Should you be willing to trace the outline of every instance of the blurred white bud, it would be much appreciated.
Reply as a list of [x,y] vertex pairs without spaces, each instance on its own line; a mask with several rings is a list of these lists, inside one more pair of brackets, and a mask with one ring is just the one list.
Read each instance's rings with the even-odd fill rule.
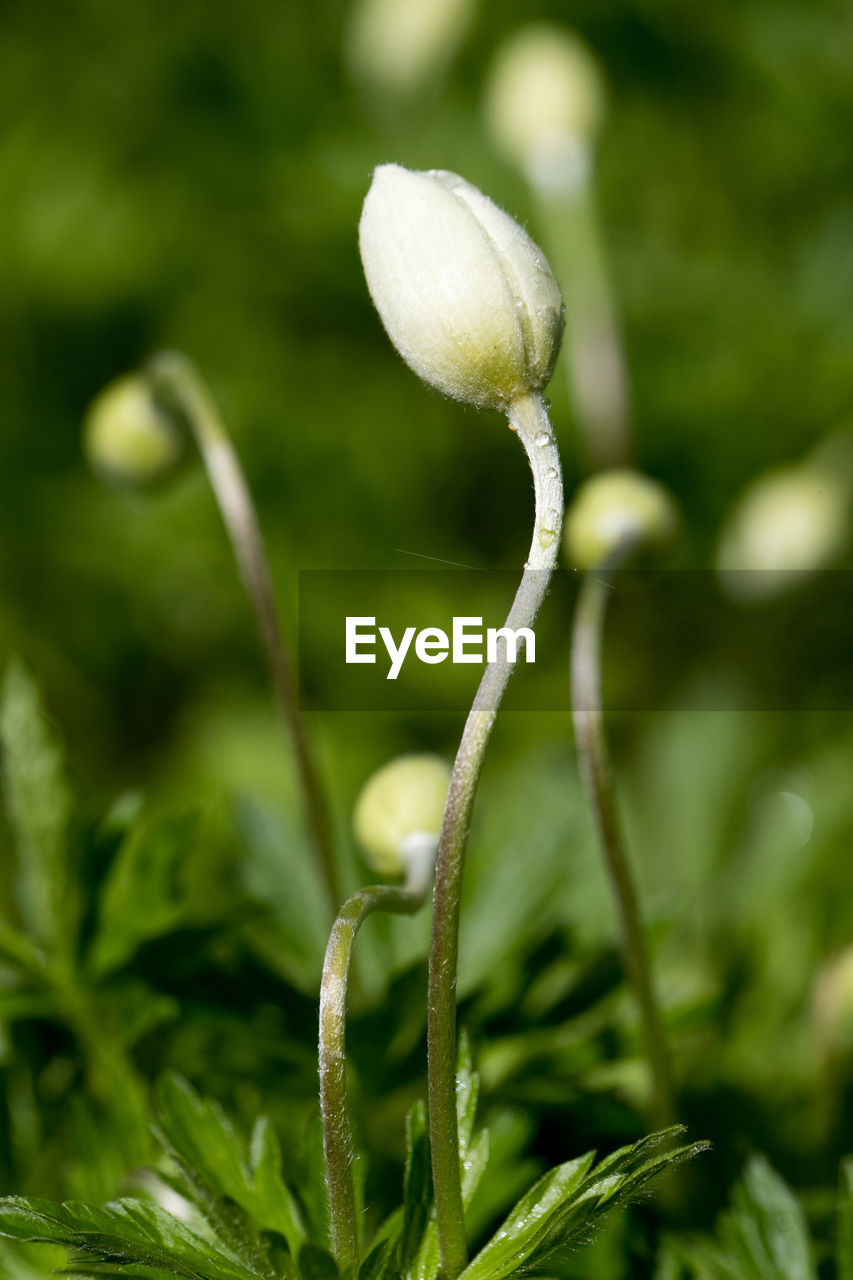
[[370,865],[383,875],[408,874],[409,878],[428,882],[438,844],[450,779],[450,770],[444,759],[431,755],[407,755],[395,759],[374,773],[360,792],[354,811],[354,831]]
[[361,255],[371,296],[392,342],[412,369],[427,382],[456,399],[482,407],[502,408],[520,395],[542,388],[551,376],[563,328],[563,308],[559,290],[543,253],[523,229],[479,190],[455,174],[444,171],[416,172],[392,164],[377,167],[364,205],[360,226]]
[[812,999],[812,1024],[817,1043],[827,1052],[849,1054],[853,1049],[853,946],[849,946],[823,964],[819,971],[813,988]]
[[111,383],[95,398],[86,415],[83,434],[83,446],[86,457],[93,468],[110,479],[134,485],[145,485],[162,479],[172,472],[180,462],[185,446],[183,435],[167,414],[155,403],[148,382],[142,375],[131,374],[119,378]]
[[589,569],[599,566],[622,547],[639,550],[664,550],[674,539],[680,522],[674,500],[661,484],[639,472],[628,469],[619,469],[597,474],[583,484],[567,514],[565,529],[565,550],[568,561],[574,567]]
[[444,71],[469,29],[476,8],[476,0],[360,0],[354,6],[346,43],[346,55],[354,76],[367,85],[388,96],[401,97],[414,93]]
[[486,94],[487,120],[498,145],[512,161],[521,167],[530,182],[539,189],[572,189],[585,182],[590,164],[590,149],[603,120],[605,103],[601,74],[592,55],[582,41],[565,28],[538,23],[520,30],[501,47],[493,66]]
[[724,525],[717,549],[716,564],[722,586],[730,597],[744,603],[769,599],[798,585],[802,575],[828,566],[840,555],[847,540],[849,527],[849,502],[847,484],[842,475],[804,464],[772,470],[755,480],[741,496]]

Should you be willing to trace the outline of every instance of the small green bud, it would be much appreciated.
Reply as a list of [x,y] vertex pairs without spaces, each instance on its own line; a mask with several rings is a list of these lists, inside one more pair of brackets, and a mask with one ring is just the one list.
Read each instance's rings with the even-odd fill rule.
[[474,14],[476,0],[360,0],[353,8],[346,49],[348,61],[357,79],[384,94],[400,98],[414,93],[443,72],[467,32]]
[[627,468],[598,473],[583,484],[567,514],[565,530],[565,549],[568,560],[575,568],[590,569],[601,565],[622,547],[638,550],[664,550],[674,540],[679,524],[678,512],[674,500],[662,485],[639,472]]
[[443,758],[431,755],[406,755],[393,760],[373,774],[360,793],[354,810],[354,831],[369,864],[382,875],[420,874],[424,864],[428,860],[430,869],[438,845],[451,772]]
[[601,126],[605,109],[604,92],[600,72],[591,53],[579,38],[565,28],[538,23],[519,31],[503,45],[493,66],[486,98],[487,120],[497,143],[512,162],[520,166],[530,181],[539,188],[573,187],[586,176],[589,149]]
[[718,546],[716,564],[723,587],[730,597],[745,603],[770,599],[797,585],[802,575],[829,566],[841,554],[849,533],[849,504],[847,482],[842,474],[821,467],[801,464],[768,471],[753,482],[739,499],[724,526]]
[[361,256],[370,293],[389,336],[404,359],[421,378],[451,397],[480,407],[503,408],[518,396],[543,388],[552,374],[563,327],[563,308],[559,290],[542,251],[513,219],[462,177],[443,171],[413,172],[394,164],[377,167],[364,206],[360,226]]
[[176,469],[184,453],[185,443],[180,431],[167,414],[157,406],[147,381],[142,375],[130,374],[114,380],[95,398],[86,415],[83,434],[83,449],[92,468],[113,480],[134,485],[151,484],[164,478]]

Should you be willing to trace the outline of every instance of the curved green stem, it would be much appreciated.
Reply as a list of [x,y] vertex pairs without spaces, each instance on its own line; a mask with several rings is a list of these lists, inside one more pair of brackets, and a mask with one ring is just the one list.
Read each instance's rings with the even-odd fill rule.
[[[505,688],[513,671],[503,645],[500,657],[486,668],[465,725],[452,774],[438,851],[429,971],[428,1034],[429,1118],[436,1213],[444,1280],[455,1280],[468,1261],[461,1182],[456,1104],[456,989],[460,899],[467,839],[477,786],[487,746]],[[506,628],[532,627],[544,597],[556,559],[563,511],[562,483],[559,457],[544,402],[537,392],[515,400],[508,408],[509,421],[524,445],[533,473],[536,509],[533,538],[528,562],[505,624]]]
[[252,607],[275,696],[290,733],[309,834],[323,875],[333,914],[343,897],[334,851],[332,825],[321,781],[299,702],[290,649],[277,614],[272,579],[252,497],[240,462],[214,400],[191,361],[179,353],[165,352],[151,359],[148,370],[154,393],[167,411],[177,414],[196,442],[229,538],[240,577]]
[[360,890],[343,905],[334,924],[325,955],[320,998],[319,1053],[320,1098],[332,1248],[341,1273],[357,1268],[359,1260],[359,1233],[352,1165],[354,1149],[346,1086],[346,1014],[348,981],[354,943],[361,925],[368,916],[378,911],[413,915],[425,902],[429,886],[424,864],[413,870],[405,886],[372,886]]
[[594,817],[619,916],[625,965],[639,1008],[641,1029],[651,1076],[653,1116],[657,1127],[667,1127],[675,1122],[674,1089],[670,1062],[643,933],[638,899],[622,832],[603,718],[601,676],[604,619],[611,585],[611,573],[628,548],[623,548],[608,563],[584,576],[575,610],[571,647],[571,694],[574,729],[581,774]]

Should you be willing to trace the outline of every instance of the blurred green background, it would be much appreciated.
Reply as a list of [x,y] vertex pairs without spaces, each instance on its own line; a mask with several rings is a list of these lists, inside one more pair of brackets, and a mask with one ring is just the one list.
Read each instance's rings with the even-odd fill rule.
[[[449,67],[406,98],[374,93],[350,73],[344,51],[352,11],[342,0],[203,3],[2,0],[0,4],[0,653],[22,653],[35,671],[90,827],[117,799],[167,813],[200,807],[203,837],[181,873],[193,940],[144,958],[139,979],[175,1000],[171,1030],[144,1038],[133,1068],[143,1077],[170,1063],[250,1109],[258,1094],[275,1106],[283,1015],[294,1037],[288,1067],[311,1096],[312,979],[323,926],[285,963],[296,862],[292,782],[251,621],[216,509],[198,463],[158,492],[137,495],[105,486],[85,469],[79,435],[87,404],[104,384],[162,347],[180,347],[197,361],[223,408],[257,500],[283,614],[294,621],[300,568],[417,568],[412,553],[487,568],[522,564],[531,520],[529,479],[516,442],[496,415],[464,409],[420,385],[392,350],[370,303],[358,259],[356,223],[375,163],[458,170],[539,234],[528,189],[493,148],[482,117],[482,85],[503,38],[534,17],[572,24],[603,66],[610,100],[595,182],[633,387],[637,462],[672,488],[685,514],[680,564],[706,568],[727,507],[757,470],[800,457],[850,414],[853,382],[853,25],[841,0],[744,0],[687,6],[668,0],[482,2]],[[853,939],[851,728],[846,710],[794,716],[682,712],[674,706],[613,727],[617,761],[693,1132],[717,1144],[697,1216],[707,1218],[748,1148],[764,1147],[798,1186],[824,1183],[850,1140],[850,1010],[819,1045],[811,1013],[818,972]],[[529,1117],[529,1140],[553,1157],[642,1128],[630,1068],[633,1017],[613,975],[615,928],[576,781],[567,715],[511,715],[498,728],[475,831],[466,958],[473,1024],[483,1029],[486,1092]],[[454,751],[462,717],[322,713],[312,718],[351,882],[366,875],[350,848],[349,811],[363,778],[398,750]],[[39,1018],[3,1061],[9,1089],[22,1054],[35,1064],[26,1093],[34,1110],[62,1103],[74,1080],[74,1050]],[[376,923],[364,991],[383,992],[383,955],[400,972],[423,952],[423,920],[413,933]],[[570,495],[584,468],[560,369],[550,391]],[[56,1170],[27,1164],[20,1134],[4,1154],[6,1189],[55,1190]],[[410,1094],[421,1082],[419,995],[409,1032],[397,1026]],[[262,904],[282,918],[268,939],[230,915]],[[255,1031],[242,1059],[232,1037],[251,980]],[[80,874],[95,887],[111,862],[109,839]],[[377,1081],[372,1137],[392,1113]],[[368,1015],[356,1053],[379,1054]],[[73,1065],[45,1077],[58,1053]],[[247,897],[234,904],[235,864]],[[175,954],[198,956],[183,974]],[[593,1003],[591,1024],[571,1020]]]

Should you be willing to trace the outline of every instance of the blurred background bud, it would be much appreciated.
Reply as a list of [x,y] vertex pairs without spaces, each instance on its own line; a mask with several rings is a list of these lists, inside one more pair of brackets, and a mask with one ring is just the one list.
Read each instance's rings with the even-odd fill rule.
[[428,856],[431,862],[438,845],[450,778],[450,769],[442,758],[432,755],[407,755],[395,759],[374,773],[363,788],[357,800],[354,813],[354,831],[370,866],[383,875],[400,875],[413,871],[413,865]]
[[825,962],[817,975],[812,994],[812,1025],[819,1045],[825,1053],[846,1055],[853,1051],[853,944]]
[[564,538],[566,556],[572,567],[588,569],[601,565],[622,547],[638,550],[664,550],[674,541],[679,525],[678,510],[672,497],[660,483],[634,470],[619,469],[597,474],[582,485],[567,515]]
[[346,56],[354,78],[380,95],[400,98],[413,95],[443,73],[470,28],[477,0],[360,0],[354,5],[346,40]]
[[803,576],[833,564],[843,551],[849,535],[849,485],[842,472],[834,472],[811,462],[770,470],[754,480],[737,501],[722,528],[716,556],[716,565],[723,589],[730,598],[744,603],[761,602],[795,588]]
[[132,485],[146,485],[162,480],[175,471],[183,456],[186,442],[177,425],[156,404],[147,381],[142,375],[128,374],[112,382],[95,398],[84,420],[83,446],[86,457],[93,469],[111,480]]
[[589,166],[589,150],[602,123],[605,105],[602,79],[592,55],[582,41],[569,30],[553,25],[539,24],[520,30],[503,45],[494,63],[486,93],[487,120],[496,142],[509,159],[521,168],[533,186],[541,190],[573,188],[584,182]]

